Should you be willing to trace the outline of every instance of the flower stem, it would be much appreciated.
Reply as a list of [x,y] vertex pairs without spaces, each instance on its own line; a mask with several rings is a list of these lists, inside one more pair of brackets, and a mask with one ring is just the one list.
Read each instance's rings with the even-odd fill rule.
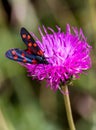
[[63,88],[62,89],[64,93],[63,95],[64,97],[65,106],[67,114],[68,121],[70,129],[71,130],[76,130],[75,127],[72,115],[71,107],[70,102],[68,91],[68,87],[69,86],[65,85],[61,87]]

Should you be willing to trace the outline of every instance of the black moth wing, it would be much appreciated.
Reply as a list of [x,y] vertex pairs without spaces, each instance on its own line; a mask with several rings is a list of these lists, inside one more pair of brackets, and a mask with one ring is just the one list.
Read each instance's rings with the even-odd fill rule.
[[29,32],[23,27],[22,26],[20,33],[22,39],[27,46],[28,49],[26,50],[28,50],[32,53],[36,55],[44,57],[44,53],[37,44]]
[[26,52],[25,50],[15,49],[11,49],[6,52],[6,56],[10,59],[15,61],[24,63],[37,64],[48,64],[48,63],[45,58],[46,57],[37,56],[39,55],[31,54],[31,55]]
[[11,49],[6,52],[6,56],[10,59],[15,61],[25,63],[29,63],[34,64],[38,62],[36,59],[36,56],[34,55],[30,55],[23,50],[17,49]]

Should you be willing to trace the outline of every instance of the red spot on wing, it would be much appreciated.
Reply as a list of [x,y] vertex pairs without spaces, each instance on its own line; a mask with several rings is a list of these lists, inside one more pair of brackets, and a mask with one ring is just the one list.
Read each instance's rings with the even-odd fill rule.
[[32,45],[35,47],[38,45],[35,43]]
[[24,58],[23,61],[25,63],[28,61]]
[[24,53],[21,54],[23,58],[25,55]]
[[28,48],[26,51],[28,54],[32,54],[32,51]]
[[38,62],[36,60],[32,60],[32,64],[36,64]]
[[13,60],[17,60],[18,58],[18,56],[16,54],[13,58],[15,59]]
[[22,34],[22,38],[26,38],[26,34]]
[[32,42],[29,42],[28,45],[30,47],[32,47]]
[[16,54],[15,50],[12,50],[11,54],[12,52],[12,55],[16,55]]
[[29,34],[27,37],[28,40],[32,38],[31,37]]
[[38,55],[43,56],[44,54],[42,50],[39,50],[37,53]]

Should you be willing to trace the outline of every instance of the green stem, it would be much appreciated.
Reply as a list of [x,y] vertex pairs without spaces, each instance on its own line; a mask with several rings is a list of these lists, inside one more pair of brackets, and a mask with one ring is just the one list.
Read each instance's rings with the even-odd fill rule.
[[62,89],[64,93],[63,95],[65,104],[65,106],[67,114],[68,121],[70,129],[71,130],[76,130],[75,127],[72,115],[71,107],[70,102],[68,91],[68,89],[67,85],[63,85],[65,86],[62,86]]

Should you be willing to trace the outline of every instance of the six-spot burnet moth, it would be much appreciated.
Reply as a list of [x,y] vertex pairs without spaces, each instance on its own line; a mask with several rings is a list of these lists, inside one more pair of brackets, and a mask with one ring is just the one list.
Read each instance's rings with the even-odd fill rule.
[[27,46],[27,49],[25,50],[21,50],[17,48],[11,49],[6,52],[6,56],[10,59],[15,61],[24,63],[37,64],[48,64],[48,62],[45,57],[44,54],[44,53],[40,48],[31,35],[26,29],[22,27],[20,31],[20,34],[22,39]]

